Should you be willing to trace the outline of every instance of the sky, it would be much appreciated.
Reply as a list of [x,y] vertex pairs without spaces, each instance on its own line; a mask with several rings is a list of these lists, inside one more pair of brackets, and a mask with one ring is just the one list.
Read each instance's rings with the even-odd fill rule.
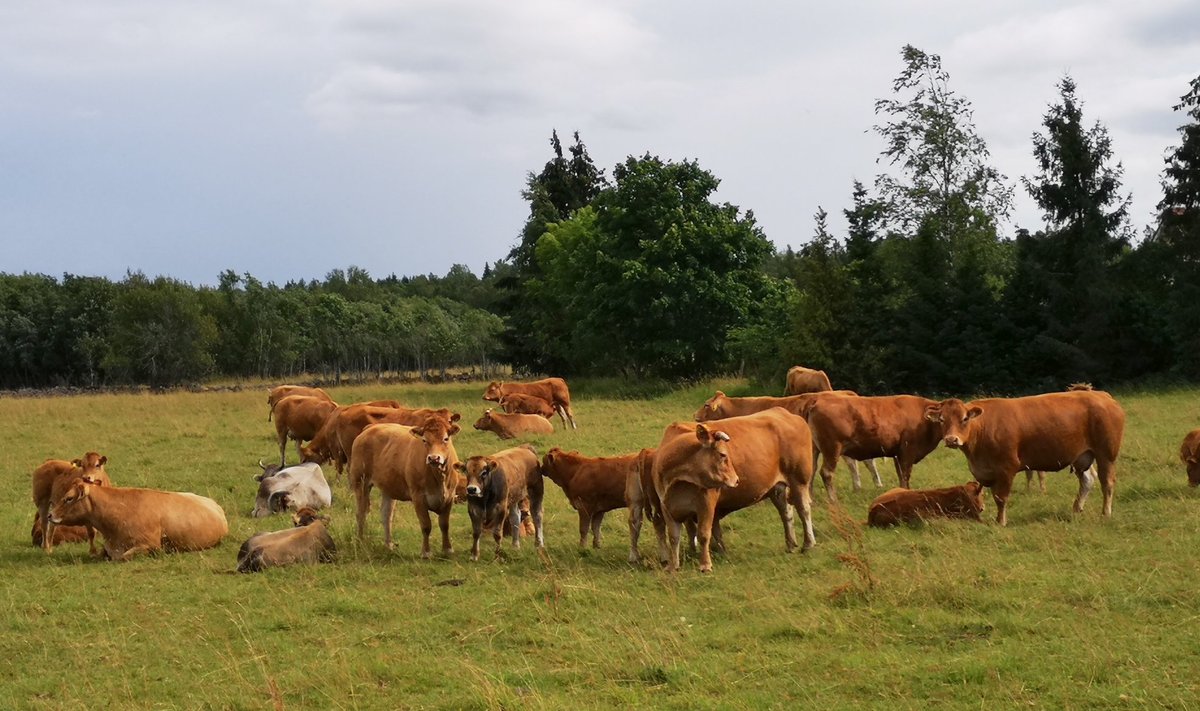
[[1159,199],[1163,158],[1185,117],[1170,110],[1200,71],[1200,4],[1192,0],[1085,2],[1014,0],[1007,2],[848,0],[837,4],[764,1],[411,0],[0,0],[0,272],[123,276],[128,269],[212,285],[226,268],[277,283],[322,277],[335,267],[360,266],[376,277],[446,272],[456,262],[475,270],[508,254],[529,211],[520,194],[527,176],[549,160],[551,129],[565,139],[578,130],[594,161],[607,171],[631,154],[694,160],[722,180],[717,199],[752,210],[768,238],[780,249],[810,240],[818,206],[828,211],[836,235],[855,179],[869,185],[884,171],[873,103],[890,95],[905,43],[940,56],[954,90],[972,102],[976,129],[991,150],[991,161],[1017,189],[1015,210],[1005,232],[1041,226],[1041,216],[1018,182],[1035,172],[1031,142],[1064,74],[1074,77],[1086,120],[1106,126],[1132,200],[1131,224],[1140,234]]

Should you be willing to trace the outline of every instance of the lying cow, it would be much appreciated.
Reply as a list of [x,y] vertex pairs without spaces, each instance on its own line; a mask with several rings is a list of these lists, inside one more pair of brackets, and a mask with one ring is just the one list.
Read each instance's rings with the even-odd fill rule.
[[1185,467],[1189,486],[1194,487],[1200,485],[1200,429],[1194,429],[1185,436],[1180,451],[1180,458]]
[[984,508],[982,483],[972,481],[963,485],[933,489],[914,489],[894,488],[874,499],[870,505],[868,515],[868,526],[883,527],[933,518],[963,518],[979,521]]
[[577,429],[571,406],[569,389],[565,380],[561,378],[553,377],[536,381],[521,383],[507,383],[499,381],[490,382],[483,396],[484,400],[500,402],[502,398],[512,394],[528,395],[537,397],[548,402],[559,415],[564,428],[569,420],[572,429]]
[[83,457],[70,462],[52,459],[46,461],[35,470],[32,476],[32,494],[36,510],[32,533],[33,544],[50,553],[56,543],[88,540],[91,555],[97,555],[94,529],[90,526],[68,526],[60,531],[48,516],[52,501],[61,496],[71,484],[81,480],[98,485],[111,486],[111,481],[104,467],[108,458],[95,452],[87,452]]
[[318,515],[313,509],[305,507],[293,514],[293,528],[279,531],[258,533],[243,543],[238,554],[237,572],[259,572],[271,567],[279,567],[299,563],[331,562],[336,554],[336,545],[327,528],[329,517]]
[[832,390],[831,382],[823,370],[816,370],[797,365],[790,368],[786,373],[785,395],[794,395]]
[[161,550],[176,551],[192,551],[215,547],[228,532],[228,524],[223,510],[213,499],[190,493],[170,492],[138,488],[99,486],[81,479],[71,484],[60,498],[56,498],[50,509],[49,520],[55,524],[90,525],[104,536],[105,555],[111,560],[128,560],[138,554]]
[[385,423],[369,426],[354,440],[350,471],[350,485],[356,496],[356,513],[359,539],[364,536],[366,514],[370,506],[370,490],[378,486],[381,494],[381,513],[385,546],[392,549],[391,520],[395,501],[411,501],[422,531],[422,558],[430,558],[431,511],[436,512],[442,536],[443,552],[448,555],[453,551],[449,533],[449,519],[460,477],[454,465],[459,461],[451,437],[460,431],[459,425],[439,416],[433,416],[417,427]]
[[537,415],[517,414],[510,414],[494,411],[488,408],[474,425],[475,430],[494,432],[500,439],[512,439],[525,434],[553,434],[554,428],[550,421]]
[[499,556],[504,529],[510,530],[513,547],[519,547],[521,528],[521,502],[527,499],[534,524],[537,548],[545,547],[542,523],[544,492],[544,484],[535,449],[527,444],[501,451],[489,456],[475,456],[454,465],[460,476],[466,478],[468,511],[472,524],[473,537],[471,560],[478,560],[481,534],[485,530],[492,530]]
[[1007,503],[1016,474],[1022,470],[1055,471],[1070,467],[1079,479],[1079,491],[1073,507],[1076,513],[1081,513],[1093,481],[1088,469],[1094,464],[1104,497],[1103,514],[1110,517],[1116,477],[1115,465],[1123,438],[1125,414],[1113,398],[1105,392],[1087,390],[1016,398],[988,398],[965,403],[957,399],[947,399],[926,408],[926,418],[936,426],[946,446],[963,452],[974,478],[990,489],[997,506],[997,523],[1006,525]]
[[280,466],[286,466],[285,448],[288,440],[292,438],[296,443],[298,455],[303,462],[304,454],[300,442],[311,440],[317,435],[329,415],[338,408],[337,404],[329,400],[299,395],[293,395],[284,398],[276,403],[274,420],[280,455]]
[[682,525],[689,520],[696,522],[701,572],[712,572],[710,548],[715,521],[729,513],[749,506],[769,497],[776,506],[784,526],[787,551],[797,547],[789,500],[799,512],[804,525],[804,551],[815,543],[812,529],[810,488],[813,472],[813,450],[810,432],[805,420],[777,407],[765,412],[708,423],[675,423],[667,427],[653,460],[652,478],[662,511],[661,521],[654,521],[661,548],[665,544],[668,557],[668,570],[678,570]]
[[281,469],[273,465],[265,465],[260,461],[259,465],[264,471],[254,479],[260,482],[254,507],[251,513],[254,518],[265,517],[281,511],[308,508],[319,510],[331,506],[332,502],[331,489],[319,465],[315,463],[305,463]]
[[637,466],[638,453],[612,457],[587,457],[575,452],[566,452],[555,446],[549,450],[542,460],[542,473],[561,488],[571,506],[579,513],[579,547],[586,547],[589,529],[591,531],[593,548],[599,548],[601,540],[601,524],[606,512],[627,506],[626,490],[630,475]]
[[320,388],[294,385],[282,385],[274,387],[270,390],[267,401],[270,409],[267,421],[271,420],[277,403],[286,397],[294,395],[306,396],[331,401],[332,399],[327,392]]
[[547,401],[537,396],[512,393],[501,397],[499,404],[502,411],[509,414],[528,414],[541,416],[549,420],[555,415],[555,408]]

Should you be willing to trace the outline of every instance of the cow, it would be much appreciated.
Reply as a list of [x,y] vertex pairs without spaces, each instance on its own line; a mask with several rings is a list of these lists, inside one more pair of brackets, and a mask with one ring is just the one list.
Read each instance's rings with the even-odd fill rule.
[[1106,392],[1087,390],[1013,398],[988,398],[965,403],[958,399],[949,399],[927,406],[925,418],[934,425],[946,447],[962,451],[974,478],[990,490],[997,506],[997,522],[1002,526],[1007,524],[1007,503],[1015,476],[1020,470],[1057,471],[1069,466],[1079,479],[1079,490],[1072,509],[1080,514],[1094,480],[1087,471],[1094,464],[1104,497],[1103,514],[1110,517],[1116,478],[1116,462],[1123,438],[1125,415],[1119,404]]
[[491,381],[485,391],[482,399],[498,402],[507,395],[514,394],[531,395],[549,402],[554,409],[559,415],[564,428],[569,420],[572,429],[578,429],[571,407],[569,390],[566,381],[561,378],[553,377],[536,381],[521,383],[507,383],[500,381]]
[[548,401],[536,396],[513,393],[502,397],[498,403],[503,412],[510,414],[525,414],[538,415],[549,420],[555,415],[555,409]]
[[[1032,488],[1032,481],[1035,475],[1037,476],[1040,493],[1046,494],[1046,472],[1042,471],[1026,470],[1026,483],[1025,492],[1030,492]],[[1071,383],[1065,390],[1069,392],[1078,391],[1089,391],[1094,389],[1091,383],[1083,382]],[[1095,475],[1094,465],[1089,472],[1091,476]]]
[[433,416],[441,417],[453,423],[460,419],[460,415],[445,408],[436,409],[424,408],[395,408],[356,404],[341,408],[331,414],[332,421],[327,422],[314,440],[320,446],[311,446],[302,450],[302,459],[322,463],[333,460],[340,479],[341,470],[350,464],[353,442],[364,429],[373,424],[389,423],[417,426]]
[[579,524],[579,544],[581,548],[587,545],[588,532],[591,531],[593,548],[601,548],[601,526],[605,513],[627,506],[626,491],[631,474],[637,467],[638,453],[609,457],[587,457],[575,452],[566,452],[555,446],[544,455],[541,465],[542,474],[560,487],[572,507],[578,512]]
[[501,439],[512,439],[525,434],[553,434],[554,428],[550,421],[537,415],[519,414],[510,414],[494,411],[489,408],[483,414],[473,425],[476,430],[493,432]]
[[317,510],[330,507],[332,503],[331,489],[319,465],[311,462],[284,468],[265,465],[260,461],[259,465],[263,472],[255,477],[259,484],[254,507],[250,515],[256,518],[265,517],[284,510],[296,510],[307,508]]
[[799,365],[791,367],[787,372],[785,387],[785,396],[816,392],[829,391],[833,389],[829,379],[824,371],[811,369]]
[[509,529],[514,549],[520,545],[522,502],[527,500],[535,531],[535,540],[538,548],[544,547],[543,518],[544,483],[535,448],[527,444],[504,450],[489,456],[473,456],[462,462],[456,462],[454,467],[466,481],[468,511],[472,524],[473,540],[470,559],[478,561],[481,534],[486,529],[492,530],[496,544],[496,554],[500,554],[504,528]]
[[280,455],[280,467],[286,464],[285,450],[288,439],[293,439],[296,443],[298,455],[303,462],[304,455],[301,445],[302,440],[311,440],[315,437],[327,418],[339,406],[330,400],[300,395],[290,395],[279,400],[274,407],[275,416],[274,420]]
[[[807,418],[812,408],[819,399],[827,397],[858,396],[854,391],[846,390],[827,391],[782,397],[761,396],[757,397],[729,397],[719,390],[700,407],[693,418],[698,422],[705,422],[735,416],[748,415],[775,407],[781,407],[796,415]],[[857,460],[844,455],[842,459],[850,471],[854,490],[862,490]],[[876,487],[883,486],[875,461],[868,458],[865,462],[873,477]]]
[[449,519],[460,477],[453,464],[459,461],[451,438],[460,431],[459,425],[446,418],[431,415],[422,425],[414,427],[387,423],[368,426],[354,441],[350,467],[350,485],[356,495],[358,536],[363,539],[366,514],[370,506],[370,490],[378,486],[381,494],[381,514],[385,545],[392,550],[391,519],[395,501],[411,501],[422,530],[421,558],[430,559],[431,511],[437,513],[444,554],[449,555],[453,550],[449,534]]
[[36,511],[32,534],[34,546],[41,546],[46,553],[52,552],[54,545],[59,542],[88,541],[90,555],[97,555],[94,529],[90,526],[71,527],[57,534],[55,523],[48,518],[48,512],[55,497],[61,495],[74,481],[85,480],[96,485],[111,486],[111,481],[105,469],[108,458],[95,452],[87,452],[83,457],[70,461],[48,459],[32,473],[32,496]]
[[900,487],[909,488],[912,468],[936,448],[942,439],[938,427],[925,417],[925,409],[936,401],[912,395],[818,398],[807,416],[814,444],[821,456],[820,472],[830,502],[838,501],[833,476],[838,457],[846,456],[860,460],[876,457],[889,457],[893,459]]
[[270,421],[274,413],[274,409],[278,402],[284,398],[293,395],[299,395],[332,401],[332,399],[327,392],[320,388],[294,385],[282,385],[274,387],[270,390],[267,401],[270,409],[268,416],[268,421]]
[[50,509],[49,520],[55,524],[90,525],[104,536],[104,552],[110,560],[126,561],[138,554],[160,551],[194,551],[216,546],[228,532],[228,523],[224,512],[214,500],[196,494],[127,487],[98,486],[82,479],[73,482],[60,497],[56,497]]
[[293,516],[293,528],[272,532],[259,533],[246,540],[239,549],[237,571],[243,573],[260,572],[270,567],[279,567],[299,563],[331,562],[336,554],[336,545],[327,528],[329,518],[318,514],[315,510],[306,507],[298,510]]
[[1200,429],[1194,429],[1185,436],[1180,449],[1180,460],[1185,466],[1189,487],[1195,487],[1200,485]]
[[786,549],[791,552],[796,546],[790,501],[799,513],[804,526],[804,551],[816,543],[812,532],[810,487],[813,474],[813,450],[810,431],[804,419],[777,407],[753,415],[730,418],[711,423],[677,422],[667,427],[653,459],[652,479],[663,515],[654,521],[661,552],[665,546],[670,572],[679,569],[680,530],[686,521],[695,520],[701,572],[712,572],[710,545],[715,521],[731,512],[753,505],[765,498],[772,498],[784,526]]
[[984,509],[982,484],[975,480],[962,485],[933,489],[915,489],[893,488],[873,500],[869,507],[867,524],[874,527],[887,527],[902,523],[919,521],[937,517],[971,519],[977,521],[981,520],[981,514]]

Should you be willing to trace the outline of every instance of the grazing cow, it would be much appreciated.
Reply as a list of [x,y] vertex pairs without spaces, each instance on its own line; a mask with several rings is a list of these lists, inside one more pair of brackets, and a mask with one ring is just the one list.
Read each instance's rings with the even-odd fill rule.
[[984,508],[982,483],[972,481],[962,485],[933,489],[914,489],[894,488],[874,499],[870,505],[868,515],[868,526],[884,527],[938,517],[971,519],[979,521]]
[[446,418],[434,415],[417,427],[385,423],[368,426],[354,441],[350,467],[350,484],[356,495],[358,536],[363,538],[366,513],[370,506],[370,490],[378,486],[381,494],[381,513],[385,546],[392,549],[391,520],[395,501],[411,501],[422,530],[422,558],[430,558],[431,511],[438,513],[444,553],[448,555],[453,551],[449,533],[449,519],[460,477],[454,466],[458,459],[451,437],[460,431],[459,425]]
[[522,502],[528,502],[534,525],[537,547],[544,547],[544,536],[542,527],[544,484],[535,449],[527,444],[501,451],[489,456],[474,456],[463,462],[455,462],[454,467],[467,483],[468,512],[472,523],[473,539],[470,559],[478,561],[480,540],[483,530],[493,530],[497,556],[500,552],[504,528],[509,528],[514,548],[520,545]]
[[1180,448],[1180,458],[1186,469],[1189,487],[1195,487],[1200,485],[1200,429],[1194,429],[1186,435]]
[[944,400],[926,407],[926,419],[935,425],[947,447],[962,451],[974,478],[990,489],[997,506],[997,523],[1006,525],[1007,502],[1015,475],[1021,470],[1058,471],[1069,466],[1079,479],[1079,491],[1074,504],[1074,512],[1081,513],[1093,481],[1087,470],[1094,464],[1104,497],[1103,514],[1110,517],[1116,477],[1115,465],[1123,438],[1125,415],[1118,403],[1108,393],[1090,390],[1047,394],[1017,398],[988,398],[965,403],[957,399]]
[[170,492],[138,488],[98,486],[81,479],[76,481],[52,504],[48,520],[56,524],[90,525],[103,535],[105,553],[110,560],[128,560],[138,554],[165,549],[169,551],[191,551],[215,547],[228,532],[228,524],[223,510],[213,499],[190,493]]
[[833,389],[825,372],[821,370],[816,370],[797,365],[790,368],[786,374],[785,395],[795,395],[816,392],[829,391]]
[[592,546],[600,549],[602,520],[606,512],[627,506],[626,491],[631,474],[637,467],[638,453],[612,457],[585,457],[576,452],[566,452],[555,446],[549,450],[542,460],[542,473],[561,488],[571,506],[579,513],[579,547],[586,547],[589,529],[592,534]]
[[45,552],[50,553],[56,543],[88,540],[91,555],[97,555],[94,529],[90,526],[67,527],[59,533],[54,522],[47,517],[54,497],[61,495],[74,481],[82,480],[99,485],[111,486],[111,481],[104,467],[108,458],[95,452],[87,452],[83,457],[69,462],[62,460],[47,460],[35,470],[32,476],[32,495],[36,510],[32,534],[34,545],[42,547]]
[[280,385],[271,389],[267,400],[270,409],[268,419],[270,421],[274,413],[274,409],[278,402],[284,398],[293,395],[299,395],[332,401],[332,399],[327,392],[320,388],[294,385]]
[[910,395],[895,396],[818,398],[809,412],[808,419],[815,447],[821,454],[820,471],[830,502],[837,500],[833,476],[838,457],[846,456],[860,460],[876,457],[892,457],[901,488],[909,488],[912,467],[936,448],[941,440],[939,428],[925,418],[925,408],[936,403],[932,400]]
[[260,461],[259,465],[264,471],[254,479],[260,482],[254,507],[251,513],[252,518],[265,517],[281,511],[308,508],[316,510],[331,506],[332,500],[330,487],[318,464],[310,462],[281,469],[277,467],[264,465]]
[[565,380],[561,378],[547,378],[541,380],[523,383],[506,383],[498,381],[490,382],[483,396],[484,400],[499,402],[504,397],[511,394],[518,394],[535,396],[549,402],[554,409],[559,415],[564,428],[569,420],[572,429],[578,429],[575,420],[571,407],[569,390]]
[[239,550],[237,569],[241,573],[260,572],[270,567],[279,567],[299,563],[331,562],[336,554],[336,545],[327,528],[329,518],[318,514],[312,508],[299,509],[293,516],[293,528],[272,532],[265,532],[256,534],[244,542]]
[[494,411],[488,408],[474,425],[475,430],[494,432],[500,439],[512,439],[527,433],[534,434],[551,434],[554,430],[550,421],[537,415],[519,414],[510,414]]
[[321,462],[333,460],[339,476],[343,467],[349,465],[352,457],[352,444],[357,437],[368,425],[385,423],[418,426],[431,417],[441,417],[453,423],[460,419],[460,415],[445,408],[436,409],[424,408],[415,409],[382,407],[367,405],[351,405],[337,411],[332,415],[333,419],[324,426],[329,428],[323,434],[319,432],[316,439],[321,440],[320,449],[312,447],[302,450],[304,460]]
[[715,521],[727,514],[771,497],[784,526],[786,549],[792,551],[796,546],[789,500],[799,512],[804,525],[804,551],[815,543],[812,530],[810,485],[813,473],[813,449],[809,428],[803,419],[777,407],[767,411],[706,424],[677,422],[667,427],[653,460],[652,477],[663,515],[654,522],[661,549],[666,548],[669,570],[678,570],[681,527],[689,519],[696,523],[701,572],[712,572],[710,545]]
[[[776,407],[781,407],[796,415],[807,418],[812,408],[819,399],[829,397],[857,396],[853,390],[836,390],[781,397],[762,396],[758,397],[728,397],[722,391],[718,391],[700,407],[694,417],[697,422],[702,422],[752,414]],[[861,491],[861,481],[858,468],[858,461],[848,456],[841,457],[851,473],[854,491]],[[876,487],[882,487],[882,482],[875,462],[872,458],[864,461],[873,477]],[[817,459],[813,459],[815,467]]]
[[296,443],[298,455],[303,462],[304,453],[301,447],[302,440],[312,440],[317,434],[330,414],[338,408],[337,404],[329,400],[299,395],[290,395],[277,402],[274,409],[276,434],[280,452],[280,467],[286,464],[285,450],[288,439],[293,439]]
[[555,409],[548,401],[536,396],[513,393],[503,396],[499,402],[500,408],[507,414],[528,414],[541,416],[549,420],[555,415]]

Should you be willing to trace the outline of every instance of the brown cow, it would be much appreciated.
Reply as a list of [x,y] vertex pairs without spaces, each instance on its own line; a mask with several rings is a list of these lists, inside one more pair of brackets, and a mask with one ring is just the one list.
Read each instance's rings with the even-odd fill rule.
[[453,423],[460,419],[460,415],[445,408],[436,409],[424,408],[415,409],[382,407],[367,405],[351,405],[335,412],[332,422],[326,424],[329,430],[318,434],[314,442],[320,440],[320,449],[311,446],[301,452],[305,461],[315,461],[319,463],[332,459],[338,472],[338,478],[343,467],[351,464],[353,443],[359,434],[368,426],[382,423],[418,426],[431,417],[440,417]]
[[274,407],[276,433],[281,457],[280,466],[286,466],[285,448],[289,438],[295,441],[299,458],[304,461],[304,453],[301,447],[302,440],[312,440],[317,434],[330,414],[338,408],[337,404],[329,400],[300,395],[290,395],[279,400]]
[[553,434],[554,428],[550,421],[537,415],[519,414],[510,414],[494,411],[488,408],[474,425],[475,430],[494,432],[500,439],[512,439],[527,433],[534,434]]
[[476,456],[454,465],[460,476],[466,477],[468,512],[472,523],[473,539],[470,559],[478,561],[480,537],[485,529],[493,530],[497,556],[501,551],[501,542],[505,528],[509,528],[513,547],[519,547],[522,524],[522,503],[526,504],[532,515],[537,548],[544,548],[544,537],[542,525],[544,493],[544,484],[535,449],[529,444],[500,451],[490,456]]
[[332,401],[332,399],[327,392],[320,388],[294,385],[280,385],[271,389],[267,400],[270,410],[269,409],[268,422],[272,419],[275,407],[279,401],[286,397],[294,395],[299,395]]
[[894,488],[884,493],[871,502],[868,515],[868,526],[884,527],[938,517],[971,519],[979,521],[981,513],[984,509],[982,484],[975,480],[962,485],[933,489],[914,489]]
[[816,392],[829,391],[833,389],[829,379],[824,371],[811,369],[798,365],[790,368],[786,374],[785,395],[795,395]]
[[[1033,477],[1036,474],[1038,480],[1040,493],[1046,494],[1046,472],[1042,471],[1026,470],[1026,492],[1031,491]],[[1095,389],[1091,383],[1083,382],[1077,382],[1069,385],[1066,390],[1069,392],[1078,391],[1090,391]],[[1094,466],[1089,473],[1094,477],[1095,473]]]
[[1180,459],[1186,469],[1189,487],[1195,487],[1200,485],[1200,429],[1194,429],[1185,436],[1180,451]]
[[571,506],[579,513],[579,547],[586,547],[589,529],[592,534],[592,546],[600,549],[602,520],[606,512],[627,506],[626,489],[631,474],[637,466],[638,453],[612,457],[587,457],[575,452],[566,452],[555,446],[549,450],[542,460],[542,473],[561,488]]
[[507,414],[527,414],[538,415],[549,420],[555,415],[555,409],[548,401],[536,396],[513,393],[503,396],[499,402],[500,408]]
[[925,418],[925,409],[936,401],[910,395],[891,396],[819,398],[809,412],[808,421],[816,448],[821,454],[820,471],[830,502],[837,500],[833,476],[838,457],[846,456],[860,460],[876,457],[891,457],[895,465],[900,487],[909,488],[912,467],[936,448],[941,440],[940,429]]
[[109,560],[128,560],[135,555],[165,549],[171,551],[188,551],[206,549],[217,545],[228,532],[228,524],[223,510],[213,499],[190,493],[170,492],[138,488],[98,486],[81,479],[71,484],[63,495],[54,499],[48,519],[55,524],[90,525],[103,535],[105,552]]
[[521,383],[507,383],[499,381],[490,382],[483,396],[484,400],[494,401],[498,402],[504,397],[511,394],[531,395],[547,401],[558,412],[564,428],[569,420],[572,429],[578,429],[571,407],[569,390],[565,379],[553,377],[536,381]]
[[1074,512],[1081,513],[1093,481],[1087,470],[1094,464],[1104,497],[1103,514],[1110,517],[1116,477],[1115,465],[1122,441],[1125,419],[1124,411],[1109,394],[1101,391],[1078,391],[1017,398],[988,398],[965,403],[957,399],[949,399],[926,407],[926,418],[936,427],[947,447],[961,450],[975,479],[990,489],[997,506],[997,522],[1006,525],[1007,502],[1015,475],[1022,470],[1055,471],[1070,467],[1079,479],[1079,491],[1074,504]]
[[449,519],[460,477],[454,466],[458,459],[451,437],[461,431],[458,425],[443,417],[433,416],[417,427],[386,423],[368,426],[354,441],[349,475],[351,488],[356,492],[358,537],[363,538],[366,514],[370,506],[370,490],[378,486],[381,494],[381,514],[385,546],[392,549],[391,521],[395,501],[412,501],[422,532],[421,558],[430,558],[431,511],[437,512],[443,543],[443,552],[448,555],[453,551],[449,533]]
[[[807,418],[816,402],[822,398],[831,397],[858,396],[853,390],[836,390],[781,397],[764,396],[756,397],[729,397],[719,390],[700,407],[694,417],[697,422],[711,421],[734,416],[748,415],[775,407],[781,407],[796,415]],[[858,461],[848,456],[843,456],[842,460],[850,471],[854,490],[861,491],[861,482],[858,466]],[[874,458],[864,461],[873,478],[877,488],[883,486]],[[818,460],[814,458],[814,467]]]
[[678,570],[680,535],[683,522],[696,521],[701,573],[712,571],[710,547],[714,521],[725,515],[771,497],[784,525],[786,547],[791,552],[796,546],[789,500],[799,512],[804,525],[804,551],[815,543],[812,530],[810,486],[813,472],[813,449],[808,426],[803,419],[778,407],[752,415],[725,419],[714,423],[674,423],[667,427],[653,460],[652,478],[663,516],[654,522],[660,545],[667,547],[668,570]]
[[49,520],[48,513],[53,500],[64,492],[74,481],[83,480],[99,485],[111,486],[111,481],[104,467],[108,458],[95,452],[87,452],[83,457],[70,462],[51,459],[46,461],[35,470],[32,476],[32,495],[36,510],[32,534],[34,545],[40,546],[48,553],[52,552],[54,545],[60,542],[69,542],[87,540],[89,544],[89,552],[93,555],[97,554],[94,529],[90,526],[71,526],[58,533],[54,522]]
[[336,545],[327,529],[329,518],[318,514],[313,509],[305,507],[296,511],[293,517],[293,528],[256,534],[244,542],[239,550],[237,572],[260,572],[270,567],[278,567],[298,563],[331,562],[336,554]]

